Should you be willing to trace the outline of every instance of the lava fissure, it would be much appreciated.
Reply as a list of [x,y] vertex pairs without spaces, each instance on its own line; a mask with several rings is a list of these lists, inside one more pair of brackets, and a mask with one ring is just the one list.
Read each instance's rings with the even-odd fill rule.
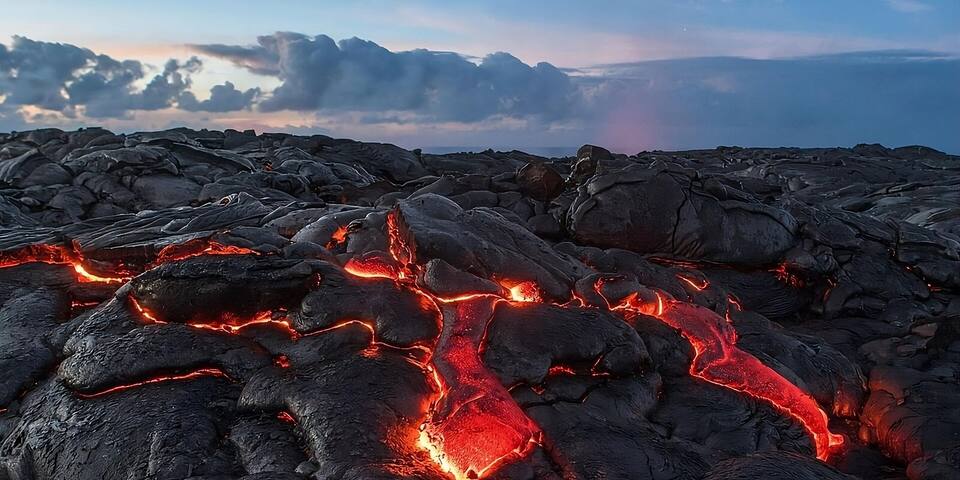
[[818,458],[825,460],[830,454],[832,449],[844,443],[843,436],[830,432],[828,416],[813,398],[752,355],[738,348],[736,330],[728,320],[705,308],[672,300],[664,302],[662,295],[657,291],[658,305],[647,305],[636,302],[636,296],[628,297],[618,309],[628,315],[642,314],[654,317],[679,331],[695,350],[689,371],[692,376],[751,396],[765,401],[781,412],[799,422],[812,437]]
[[31,263],[44,263],[54,265],[68,265],[72,266],[80,282],[103,283],[124,283],[133,277],[126,272],[117,272],[115,277],[101,276],[90,272],[85,264],[85,260],[78,250],[59,245],[38,244],[25,247],[15,251],[0,253],[0,268],[6,268]]
[[146,385],[176,381],[187,380],[204,377],[215,377],[222,378],[233,381],[228,375],[218,368],[211,367],[202,368],[185,373],[159,376],[136,382],[114,386],[103,390],[91,393],[75,392],[76,396],[83,399],[90,399],[100,397],[118,392],[132,389]]
[[444,327],[432,359],[434,367],[443,380],[441,394],[431,408],[431,414],[421,429],[421,443],[441,466],[457,478],[479,478],[503,463],[523,456],[534,446],[540,443],[542,436],[540,429],[515,402],[509,392],[492,373],[483,366],[479,353],[488,323],[500,298],[487,296],[478,297],[442,306]]
[[482,478],[495,470],[504,463],[524,457],[543,440],[542,431],[515,402],[509,392],[482,363],[481,356],[489,325],[497,305],[502,302],[517,304],[543,301],[536,283],[503,281],[504,297],[488,293],[465,293],[453,296],[433,295],[414,284],[420,267],[415,263],[414,248],[404,241],[396,211],[387,214],[387,230],[389,259],[375,256],[351,259],[345,264],[344,271],[359,278],[386,278],[394,280],[400,286],[421,295],[433,304],[440,316],[441,332],[424,370],[434,381],[438,395],[431,401],[426,420],[421,424],[419,444],[443,470],[458,479]]

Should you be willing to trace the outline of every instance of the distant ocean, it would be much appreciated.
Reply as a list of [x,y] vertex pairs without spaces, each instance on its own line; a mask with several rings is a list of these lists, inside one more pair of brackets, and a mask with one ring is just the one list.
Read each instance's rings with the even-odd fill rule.
[[497,151],[506,151],[519,150],[531,154],[546,157],[566,157],[575,156],[578,147],[523,147],[501,146],[435,146],[431,147],[421,147],[423,153],[434,154],[442,154],[466,152],[481,152],[490,149]]

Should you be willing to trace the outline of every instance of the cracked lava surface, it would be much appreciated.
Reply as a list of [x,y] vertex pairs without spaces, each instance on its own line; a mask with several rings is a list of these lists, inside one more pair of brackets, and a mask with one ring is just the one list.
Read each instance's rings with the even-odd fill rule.
[[[714,186],[673,167],[624,164],[611,155],[604,160],[614,170],[576,179],[569,164],[536,162],[501,174],[459,173],[429,178],[419,160],[397,160],[366,171],[341,163],[320,163],[341,175],[335,197],[293,203],[236,193],[205,203],[61,225],[31,224],[0,232],[0,345],[15,353],[0,360],[10,379],[0,383],[0,478],[211,478],[216,471],[233,478],[412,478],[438,479],[725,478],[847,478],[900,468],[913,480],[950,468],[950,427],[905,433],[884,415],[919,418],[899,389],[904,375],[875,350],[850,348],[834,330],[823,338],[817,332],[854,314],[870,317],[874,302],[848,280],[867,270],[887,282],[875,295],[898,291],[918,303],[952,298],[954,277],[915,250],[937,244],[952,259],[951,242],[899,225],[895,240],[846,254],[840,267],[814,226],[880,228],[864,216],[838,216],[808,207],[783,210]],[[951,346],[934,327],[918,327],[919,346],[943,374]],[[234,153],[210,162],[225,179],[248,168]],[[552,201],[535,200],[526,194],[536,189],[552,189]],[[926,398],[949,398],[949,389],[926,392]],[[655,210],[650,222],[631,217]],[[420,173],[402,182],[404,167]],[[868,383],[861,366],[875,367]],[[559,230],[544,229],[550,215]],[[723,243],[732,234],[743,246]],[[289,154],[277,146],[269,155]]]

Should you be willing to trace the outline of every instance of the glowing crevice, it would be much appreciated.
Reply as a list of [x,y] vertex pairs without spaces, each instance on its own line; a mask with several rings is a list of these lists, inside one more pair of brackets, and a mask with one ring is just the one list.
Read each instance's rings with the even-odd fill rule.
[[188,380],[203,377],[218,377],[230,380],[230,377],[226,375],[223,371],[217,368],[202,368],[187,373],[170,375],[158,376],[141,381],[132,383],[119,385],[100,391],[92,393],[75,393],[79,398],[88,399],[100,397],[123,391],[140,387],[146,385],[177,381]]
[[101,276],[90,272],[83,257],[78,251],[59,245],[38,244],[29,246],[15,251],[0,253],[0,268],[7,268],[32,263],[42,263],[56,265],[71,265],[77,275],[77,281],[92,283],[124,283],[133,277],[125,272],[114,274],[117,276]]
[[434,295],[418,287],[415,282],[419,268],[415,261],[413,248],[404,241],[395,210],[387,216],[388,249],[390,258],[372,256],[352,259],[346,263],[344,271],[359,278],[385,278],[393,280],[401,287],[418,294],[434,305],[441,321],[441,332],[424,371],[435,383],[437,394],[430,404],[427,417],[420,427],[419,446],[426,451],[442,470],[459,480],[482,478],[491,474],[504,464],[524,457],[542,442],[542,431],[515,402],[508,391],[482,363],[481,354],[490,321],[497,303],[519,304],[543,301],[537,284],[527,281],[518,282],[502,281],[503,295],[470,292],[449,296]]
[[658,291],[656,304],[644,304],[637,301],[637,296],[630,296],[615,309],[627,315],[642,314],[655,317],[679,331],[695,350],[689,371],[692,376],[748,395],[767,402],[779,411],[798,421],[812,437],[818,458],[825,460],[835,448],[844,443],[844,436],[830,432],[828,424],[829,417],[813,398],[752,355],[738,348],[736,331],[730,321],[705,308],[672,300],[666,301]]

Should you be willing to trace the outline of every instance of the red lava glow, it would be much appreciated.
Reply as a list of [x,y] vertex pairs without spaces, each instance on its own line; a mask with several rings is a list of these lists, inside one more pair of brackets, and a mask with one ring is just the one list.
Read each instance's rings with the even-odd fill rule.
[[419,294],[438,311],[442,321],[442,330],[434,350],[424,348],[431,362],[422,367],[435,383],[438,394],[431,402],[426,420],[421,424],[418,443],[443,470],[459,480],[481,478],[490,474],[505,463],[524,457],[542,441],[542,432],[517,404],[499,380],[483,366],[480,355],[488,324],[498,303],[508,300],[516,302],[541,302],[540,289],[532,282],[522,282],[503,285],[509,295],[509,299],[489,294],[465,292],[451,297],[438,297],[418,288],[414,281],[418,267],[415,263],[413,248],[405,242],[399,227],[397,214],[394,210],[387,217],[388,249],[391,259],[372,256],[351,259],[344,267],[347,272],[360,278],[390,278],[402,287]]
[[75,270],[79,275],[82,281],[105,283],[124,283],[131,277],[101,277],[88,272],[84,266],[79,263],[74,263],[73,266]]
[[689,285],[697,291],[702,291],[709,287],[709,281],[706,279],[701,279],[694,277],[682,274],[677,274],[676,277],[680,280],[684,282]]
[[525,281],[513,284],[509,282],[501,282],[501,285],[509,291],[510,297],[514,302],[529,303],[541,303],[543,300],[540,290],[536,283],[531,281]]
[[71,302],[71,308],[76,309],[83,309],[90,308],[94,306],[99,305],[100,302],[96,301],[79,301],[75,300]]
[[804,281],[789,270],[786,264],[781,263],[775,268],[769,271],[774,273],[777,279],[795,288],[800,288],[804,286]]
[[142,306],[135,297],[131,293],[128,297],[129,302],[133,307],[147,323],[158,324],[163,324],[168,323],[161,320],[152,312]]
[[251,249],[229,245],[224,245],[217,242],[206,239],[199,239],[177,244],[173,244],[163,247],[157,254],[150,267],[154,267],[166,263],[204,255],[259,255],[259,252]]
[[794,385],[750,354],[738,348],[736,331],[730,323],[712,311],[695,305],[674,301],[665,301],[659,292],[657,305],[640,305],[632,296],[619,309],[626,313],[641,313],[654,316],[679,331],[690,343],[694,350],[694,358],[690,367],[690,375],[763,400],[771,404],[779,411],[798,421],[813,438],[818,458],[825,460],[833,449],[845,443],[843,436],[830,432],[827,415],[811,396]]
[[324,246],[329,250],[331,250],[337,246],[343,243],[347,240],[348,230],[347,226],[339,226],[334,232],[331,236],[331,240]]
[[[524,457],[543,442],[543,430],[515,403],[508,390],[482,363],[481,354],[489,323],[498,304],[542,303],[544,299],[537,283],[502,281],[503,296],[471,292],[445,297],[434,295],[416,286],[418,268],[414,245],[406,243],[396,209],[386,216],[389,257],[372,255],[352,258],[343,267],[352,277],[391,279],[397,285],[421,296],[425,309],[436,312],[442,322],[440,335],[434,348],[418,345],[403,347],[379,342],[373,322],[349,318],[321,330],[299,334],[279,312],[261,312],[249,319],[226,315],[216,321],[188,323],[190,327],[234,334],[252,325],[271,325],[288,333],[293,340],[356,325],[370,332],[370,346],[360,353],[374,356],[380,347],[415,353],[423,362],[411,359],[434,381],[437,393],[430,403],[425,420],[421,423],[418,443],[442,469],[458,480],[485,478],[507,463]],[[655,301],[643,301],[638,291],[613,304],[602,295],[601,278],[593,289],[607,301],[606,307],[629,318],[641,314],[652,316],[678,330],[694,349],[690,375],[762,400],[799,422],[813,438],[818,458],[826,459],[832,449],[844,443],[844,438],[829,431],[827,415],[811,397],[750,354],[736,347],[737,337],[733,324],[708,309],[673,300],[656,290]],[[0,268],[30,262],[72,264],[83,281],[115,283],[124,279],[91,275],[83,266],[78,255],[64,248],[40,245],[0,257]],[[153,265],[200,255],[258,254],[251,250],[202,240],[162,248]],[[185,374],[163,376],[78,396],[92,398],[152,383],[190,379],[204,376],[229,377],[218,368],[204,368]],[[130,305],[148,323],[164,324],[164,320],[141,305],[131,294]],[[709,287],[709,281],[698,276],[678,274],[677,278],[699,292]],[[801,286],[803,282],[781,265],[772,271],[790,285]],[[578,375],[577,370],[568,366],[553,365],[547,375]],[[345,241],[348,233],[344,226],[333,233],[328,249]],[[288,357],[279,354],[273,362],[282,369],[291,366]],[[288,411],[276,414],[281,421],[296,423]],[[588,302],[575,296],[566,305],[586,306]],[[743,308],[734,296],[728,296],[728,302],[739,310]],[[595,364],[591,374],[598,375]]]
[[300,334],[292,327],[288,319],[284,318],[278,318],[273,311],[265,311],[257,314],[250,318],[244,318],[233,315],[224,314],[219,321],[206,323],[198,322],[187,323],[187,325],[193,328],[224,332],[231,334],[238,334],[242,330],[249,327],[259,325],[270,325],[278,328],[286,333],[293,339],[299,338]]
[[393,265],[378,257],[356,257],[348,260],[344,266],[344,269],[353,276],[367,278],[384,278],[394,280],[400,279],[399,269]]
[[78,276],[77,279],[82,282],[111,283],[123,283],[130,279],[130,276],[105,277],[90,273],[84,264],[82,255],[78,252],[63,246],[39,244],[27,247],[11,252],[0,254],[0,269],[30,263],[42,263],[58,265],[72,265]]
[[458,479],[481,478],[497,469],[502,464],[523,457],[542,441],[542,431],[519,407],[499,380],[483,366],[478,352],[488,323],[500,298],[487,295],[443,306],[444,329],[433,356],[433,364],[440,393],[431,406],[431,414],[421,427],[420,444],[442,468]]
[[548,370],[548,376],[569,375],[575,375],[578,373],[572,368],[567,366],[561,365],[553,365]]
[[738,311],[743,311],[743,307],[741,303],[738,298],[732,295],[728,295],[727,299],[729,303],[735,307]]
[[217,368],[203,368],[183,374],[160,376],[151,378],[143,381],[115,386],[95,393],[77,393],[78,397],[85,399],[100,397],[122,391],[132,389],[146,385],[174,381],[187,380],[202,377],[215,377],[224,378],[229,380],[229,378],[224,372]]
[[277,418],[281,421],[289,424],[296,425],[296,421],[291,414],[285,411],[277,412]]
[[[0,253],[0,269],[30,263],[43,263],[61,265],[72,265],[77,275],[77,279],[82,282],[114,284],[123,284],[132,278],[132,273],[127,271],[115,272],[110,276],[99,275],[90,271],[79,251],[59,245],[38,244],[29,246],[12,252]],[[242,247],[230,246],[203,239],[163,247],[148,268],[152,268],[164,263],[204,255],[224,255],[259,254],[256,251]]]
[[343,320],[331,326],[321,329],[302,334],[303,337],[314,336],[319,335],[350,326],[358,326],[367,330],[370,334],[370,346],[364,353],[370,353],[381,347],[397,351],[406,352],[418,352],[427,354],[428,356],[432,353],[429,347],[420,345],[402,346],[392,344],[378,340],[376,334],[376,330],[370,321],[352,319],[348,320]]

